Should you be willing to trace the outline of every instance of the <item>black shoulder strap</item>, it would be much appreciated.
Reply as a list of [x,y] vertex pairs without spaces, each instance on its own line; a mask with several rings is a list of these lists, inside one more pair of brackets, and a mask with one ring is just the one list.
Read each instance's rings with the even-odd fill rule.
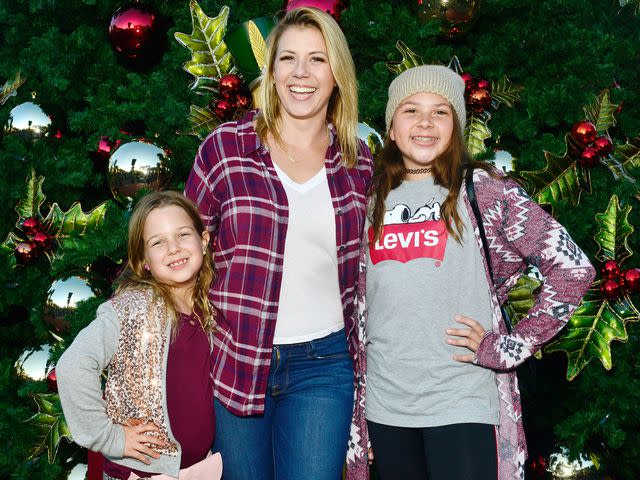
[[[473,180],[473,169],[468,168],[466,172],[465,179],[466,193],[476,220],[484,251],[487,266],[492,282],[495,284],[492,268],[490,253],[482,219],[479,209],[475,192]],[[510,333],[512,329],[512,325],[510,320],[504,307],[501,304],[500,308],[507,330]]]

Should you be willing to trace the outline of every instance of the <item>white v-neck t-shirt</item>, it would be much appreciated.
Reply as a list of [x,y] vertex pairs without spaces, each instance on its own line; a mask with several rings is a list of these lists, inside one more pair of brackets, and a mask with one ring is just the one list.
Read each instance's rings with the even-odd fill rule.
[[278,312],[274,337],[274,344],[288,344],[304,342],[323,337],[344,328],[343,310],[340,296],[336,242],[335,216],[325,168],[301,185],[289,178],[278,166],[273,164],[287,195],[289,211]]

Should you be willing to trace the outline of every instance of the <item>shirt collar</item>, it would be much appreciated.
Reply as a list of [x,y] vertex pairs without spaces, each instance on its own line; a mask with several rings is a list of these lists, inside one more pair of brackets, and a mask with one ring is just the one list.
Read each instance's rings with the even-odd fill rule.
[[[245,156],[260,149],[263,145],[254,128],[253,123],[256,117],[259,113],[259,110],[251,110],[237,121],[237,132],[239,144],[242,156]],[[337,131],[333,123],[329,122],[327,126],[329,133],[329,144],[332,148],[337,142]]]

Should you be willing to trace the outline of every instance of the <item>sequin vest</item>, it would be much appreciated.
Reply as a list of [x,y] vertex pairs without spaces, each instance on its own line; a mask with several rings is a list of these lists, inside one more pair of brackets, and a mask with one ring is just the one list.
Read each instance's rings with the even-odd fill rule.
[[135,421],[152,422],[161,429],[159,434],[151,433],[169,444],[167,448],[152,447],[160,453],[173,456],[177,455],[178,449],[169,437],[167,426],[165,392],[164,387],[166,372],[167,349],[170,336],[170,315],[162,298],[155,296],[151,288],[144,289],[129,289],[109,299],[120,321],[120,337],[117,351],[109,364],[105,393],[106,409],[107,414],[115,423],[124,424],[131,420]]

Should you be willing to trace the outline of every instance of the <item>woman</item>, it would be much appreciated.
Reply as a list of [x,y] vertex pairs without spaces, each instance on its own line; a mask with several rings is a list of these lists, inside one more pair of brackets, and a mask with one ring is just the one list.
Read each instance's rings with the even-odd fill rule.
[[[403,72],[390,85],[386,116],[388,138],[381,153],[379,172],[374,179],[374,196],[367,229],[368,241],[360,256],[366,267],[366,287],[367,371],[366,415],[373,450],[381,480],[474,480],[523,478],[526,450],[515,367],[528,358],[563,327],[593,280],[594,271],[585,254],[573,243],[566,230],[529,198],[524,190],[486,165],[471,160],[462,140],[465,122],[464,80],[452,70],[441,66],[419,66]],[[538,267],[545,280],[534,306],[509,333],[499,309],[509,289],[530,263]],[[474,189],[490,251],[483,251],[477,223],[463,185],[466,172],[473,173]]]
[[[221,125],[201,145],[184,193],[197,203],[212,238],[217,275],[209,294],[219,311],[214,375],[216,403],[216,450],[225,458],[225,480],[296,479],[339,480],[345,460],[354,395],[354,367],[358,361],[359,334],[354,321],[354,304],[359,242],[365,219],[366,197],[372,171],[371,155],[363,142],[357,140],[357,88],[354,66],[343,34],[331,16],[311,7],[291,10],[274,29],[267,40],[267,68],[261,85],[260,111],[252,111],[238,121]],[[356,408],[354,417],[363,419],[361,408]],[[350,476],[356,464],[349,461]],[[364,450],[358,447],[360,461]]]

